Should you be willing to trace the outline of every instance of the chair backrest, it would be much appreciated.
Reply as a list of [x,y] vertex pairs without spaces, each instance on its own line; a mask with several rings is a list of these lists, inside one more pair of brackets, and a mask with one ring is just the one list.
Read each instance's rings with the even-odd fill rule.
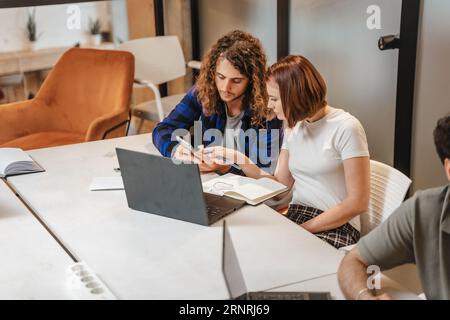
[[370,161],[371,171],[371,191],[368,212],[361,215],[361,234],[364,235],[368,233],[374,228],[389,217],[392,212],[400,206],[403,201],[411,183],[411,180],[405,175],[396,169],[382,163],[372,160]]
[[159,36],[133,40],[120,44],[118,49],[131,52],[135,57],[135,78],[141,80],[147,80],[157,85],[180,78],[186,74],[186,68],[184,55],[179,41],[176,36]]
[[128,52],[109,50],[101,50],[72,48],[65,52],[54,67],[42,85],[35,99],[52,109],[52,117],[46,119],[45,128],[51,128],[55,131],[68,131],[86,133],[92,122],[100,117],[114,113],[128,113],[134,77],[134,57]]

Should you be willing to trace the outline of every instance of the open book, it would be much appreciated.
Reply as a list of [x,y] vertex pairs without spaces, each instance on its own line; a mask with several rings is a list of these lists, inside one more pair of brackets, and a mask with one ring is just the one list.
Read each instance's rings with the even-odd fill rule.
[[288,190],[288,187],[270,178],[265,178],[255,179],[232,174],[226,174],[226,175],[213,179],[203,183],[203,192],[224,196],[223,195],[233,198],[246,201],[249,204],[256,205],[271,198]]
[[42,167],[31,158],[27,153],[20,149],[16,148],[0,148],[0,177],[6,177],[10,176],[23,174],[37,172],[41,172],[45,171]]

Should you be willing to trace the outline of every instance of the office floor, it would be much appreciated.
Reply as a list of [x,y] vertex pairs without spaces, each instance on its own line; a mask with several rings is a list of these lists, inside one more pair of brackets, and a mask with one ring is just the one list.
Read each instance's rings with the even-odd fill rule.
[[[148,120],[144,120],[141,125],[140,122],[141,120],[134,117],[132,117],[130,125],[130,127],[128,135],[133,135],[140,134],[151,133],[156,126],[158,122]],[[139,130],[139,126],[142,126],[141,127]]]
[[20,78],[20,73],[12,76],[19,76],[16,80],[11,81],[11,75],[2,78],[0,74],[0,89],[3,93],[3,96],[0,92],[0,104],[12,103],[26,100],[28,98],[35,95],[46,78],[50,70],[41,70],[39,71],[27,72],[24,74],[24,78]]

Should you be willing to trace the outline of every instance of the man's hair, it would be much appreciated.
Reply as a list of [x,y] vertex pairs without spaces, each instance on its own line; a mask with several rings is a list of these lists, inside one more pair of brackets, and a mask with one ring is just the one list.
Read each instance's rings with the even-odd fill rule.
[[275,81],[279,85],[281,103],[289,127],[294,127],[297,122],[312,116],[319,110],[327,105],[326,97],[327,91],[326,83],[320,74],[310,61],[304,57],[291,55],[286,57],[280,61],[271,66],[266,77]]
[[244,106],[250,105],[252,117],[251,122],[253,126],[258,126],[262,124],[263,120],[267,114],[267,106],[268,98],[265,81],[265,74],[267,62],[267,58],[265,53],[259,40],[248,33],[239,30],[235,30],[223,36],[212,46],[203,59],[199,76],[196,84],[197,96],[203,107],[203,112],[208,116],[212,114],[221,112],[220,107],[222,101],[215,83],[216,71],[217,63],[219,59],[225,58],[243,75],[249,79],[249,83],[243,100]]
[[445,159],[450,159],[450,113],[448,115],[438,120],[437,125],[434,131],[434,140],[437,152],[440,158],[442,163],[444,164]]

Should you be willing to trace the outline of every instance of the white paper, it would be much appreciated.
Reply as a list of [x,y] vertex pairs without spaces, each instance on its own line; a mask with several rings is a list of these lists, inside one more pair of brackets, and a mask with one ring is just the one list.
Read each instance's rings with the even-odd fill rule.
[[93,178],[93,179],[90,186],[90,190],[92,191],[113,190],[124,190],[124,188],[123,181],[121,176],[116,176],[112,177],[97,177]]

